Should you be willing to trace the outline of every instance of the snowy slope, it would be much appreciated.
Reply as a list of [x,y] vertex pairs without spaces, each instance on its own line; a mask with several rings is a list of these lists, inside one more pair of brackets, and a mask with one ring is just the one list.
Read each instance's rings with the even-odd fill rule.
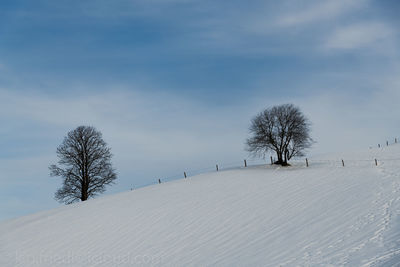
[[[400,144],[378,149],[373,149],[341,155],[327,155],[323,161],[310,160],[310,168],[305,168],[303,161],[286,168],[259,166],[199,175],[188,179],[165,183],[111,196],[104,197],[0,223],[0,266],[208,266],[400,266]],[[346,167],[341,166],[340,158],[346,159]],[[379,159],[379,167],[374,164],[374,157]]]

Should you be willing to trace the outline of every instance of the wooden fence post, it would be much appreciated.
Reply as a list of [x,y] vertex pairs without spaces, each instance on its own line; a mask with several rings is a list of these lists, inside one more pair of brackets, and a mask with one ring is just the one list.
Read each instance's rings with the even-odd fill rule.
[[161,180],[159,179],[158,178],[158,183],[161,184]]
[[306,167],[309,167],[308,159],[306,157]]
[[272,156],[270,157],[271,161],[271,165],[273,165],[273,160]]
[[389,145],[388,141],[386,141],[387,147]]
[[216,167],[216,171],[219,171],[219,168],[217,163]]
[[184,172],[184,173],[184,177],[186,180],[187,176],[186,172]]
[[378,166],[378,163],[376,158],[375,161],[375,165]]
[[344,160],[342,158],[342,166],[345,167]]
[[247,167],[247,162],[245,158],[244,163],[244,167]]
[[380,144],[378,144],[378,148],[380,148]]

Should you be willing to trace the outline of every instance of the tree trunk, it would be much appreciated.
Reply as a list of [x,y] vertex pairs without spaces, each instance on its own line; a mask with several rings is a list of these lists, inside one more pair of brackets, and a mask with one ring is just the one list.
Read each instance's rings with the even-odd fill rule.
[[88,186],[87,184],[83,182],[82,185],[81,197],[81,201],[86,201],[88,198]]
[[277,164],[282,165],[283,161],[282,154],[280,151],[277,151],[277,158],[278,160],[274,163]]
[[278,160],[273,164],[276,164],[284,166],[288,166],[288,154],[287,154],[285,150],[285,152],[281,152],[277,151],[276,154],[277,152],[277,156]]
[[284,161],[283,166],[287,166],[288,164],[289,156],[289,152],[286,148],[284,154]]

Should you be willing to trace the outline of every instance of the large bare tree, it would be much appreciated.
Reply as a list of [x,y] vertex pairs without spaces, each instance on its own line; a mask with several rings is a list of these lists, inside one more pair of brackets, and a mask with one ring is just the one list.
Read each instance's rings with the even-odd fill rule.
[[70,131],[64,139],[62,143],[57,149],[57,155],[59,159],[58,164],[49,166],[51,176],[61,176],[63,179],[63,185],[55,194],[55,199],[61,202],[68,204],[81,200],[84,201],[99,194],[104,192],[106,185],[112,184],[117,177],[115,171],[112,166],[111,160],[112,156],[110,149],[102,138],[102,134],[93,127],[87,126],[79,126],[74,130]]
[[304,155],[304,151],[312,145],[313,141],[310,136],[310,122],[302,113],[299,108],[291,104],[285,104],[266,109],[253,118],[251,122],[250,131],[251,137],[247,139],[247,150],[256,156],[261,156],[265,157],[265,154],[269,152],[275,152],[277,156],[277,160],[274,164],[279,164],[284,166],[288,165],[288,161],[293,157]]

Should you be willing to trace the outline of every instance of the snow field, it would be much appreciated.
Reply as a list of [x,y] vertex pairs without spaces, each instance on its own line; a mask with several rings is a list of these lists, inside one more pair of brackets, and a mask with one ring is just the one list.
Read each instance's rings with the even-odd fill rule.
[[[327,155],[324,161],[310,160],[310,167],[306,168],[303,163],[295,163],[292,167],[284,168],[266,165],[204,174],[180,180],[147,187],[124,193],[104,197],[7,221],[0,223],[0,266],[7,266],[325,266],[400,266],[400,157],[400,145],[338,155]],[[350,162],[343,168],[339,162],[342,157]],[[373,162],[374,158],[382,159],[376,167]],[[349,159],[364,159],[359,161]]]

